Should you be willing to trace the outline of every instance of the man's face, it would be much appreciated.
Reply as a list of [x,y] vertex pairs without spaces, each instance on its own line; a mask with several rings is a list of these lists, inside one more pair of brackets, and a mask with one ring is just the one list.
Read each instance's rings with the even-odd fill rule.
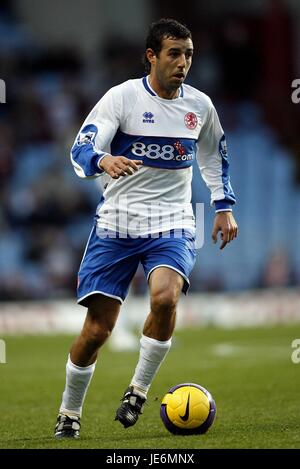
[[180,87],[186,77],[192,62],[193,48],[193,44],[190,38],[185,39],[167,38],[162,39],[162,48],[158,56],[154,55],[149,57],[151,65],[151,74],[154,74],[155,78],[159,83],[161,87],[167,90],[175,90]]

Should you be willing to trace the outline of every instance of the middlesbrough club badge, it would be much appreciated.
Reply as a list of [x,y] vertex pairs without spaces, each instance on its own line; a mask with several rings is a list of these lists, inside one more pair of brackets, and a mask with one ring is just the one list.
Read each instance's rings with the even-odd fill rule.
[[198,121],[196,114],[192,112],[188,112],[185,116],[184,118],[185,124],[188,129],[193,130],[196,128]]

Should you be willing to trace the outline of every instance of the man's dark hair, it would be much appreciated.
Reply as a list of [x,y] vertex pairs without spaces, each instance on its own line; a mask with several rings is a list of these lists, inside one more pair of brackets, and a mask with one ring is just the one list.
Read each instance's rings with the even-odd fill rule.
[[[162,49],[162,40],[166,38],[185,39],[189,38],[192,39],[192,35],[190,30],[184,25],[173,19],[163,18],[158,21],[151,24],[148,33],[146,40],[146,49],[151,48],[154,52],[157,57]],[[145,68],[146,73],[150,73],[151,66],[145,54],[143,55],[143,61]]]

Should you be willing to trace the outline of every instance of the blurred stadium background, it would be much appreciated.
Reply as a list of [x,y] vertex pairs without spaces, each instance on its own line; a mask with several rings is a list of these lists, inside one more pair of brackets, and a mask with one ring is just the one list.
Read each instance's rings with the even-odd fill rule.
[[[238,201],[234,210],[240,229],[239,238],[220,252],[210,241],[214,213],[209,204],[209,192],[195,167],[193,185],[193,203],[205,202],[205,244],[198,252],[189,296],[180,300],[178,328],[210,325],[223,327],[262,326],[288,325],[286,335],[268,336],[270,347],[279,339],[280,349],[261,349],[261,355],[253,355],[253,377],[256,364],[261,361],[261,377],[273,358],[273,367],[283,357],[282,370],[291,365],[291,342],[300,335],[300,105],[292,102],[292,81],[300,76],[300,2],[296,0],[191,0],[187,3],[171,0],[127,0],[126,4],[118,0],[0,0],[0,78],[6,82],[6,103],[0,106],[0,339],[19,334],[59,333],[78,333],[86,311],[75,305],[76,275],[100,195],[96,181],[79,180],[69,162],[69,152],[76,134],[89,110],[112,85],[144,74],[141,61],[148,24],[163,16],[177,18],[192,29],[195,51],[194,61],[187,82],[208,94],[215,104],[227,137],[231,167],[231,179]],[[114,347],[137,346],[137,336],[134,344],[125,341],[124,331],[136,331],[146,315],[148,307],[147,287],[142,271],[138,271],[115,333]],[[7,340],[7,363],[15,359],[7,373],[22,373],[32,358],[32,377],[40,370],[42,380],[44,362],[37,363],[41,342],[21,342]],[[59,344],[53,359],[61,360],[56,392],[61,392],[68,341]],[[207,335],[207,342],[214,340],[219,344],[218,357],[233,353],[230,346],[219,342],[232,340],[220,334],[215,336]],[[274,383],[296,384],[296,368],[293,364],[285,381],[276,376]],[[184,376],[185,364],[180,364],[180,352],[176,366],[186,380],[196,379],[196,368]],[[195,350],[191,351],[191,357],[198,353],[197,337],[193,334]],[[258,337],[263,348],[264,334],[252,333],[252,338]],[[216,374],[211,373],[211,379],[219,394]],[[12,385],[17,389],[16,374],[12,374]],[[233,389],[228,378],[227,398]],[[235,349],[238,368],[240,349]],[[50,357],[54,342],[48,344]],[[292,392],[289,399],[290,406],[295,397]],[[3,412],[9,412],[10,407],[5,404]],[[175,383],[164,381],[165,388]],[[57,407],[57,393],[52,408]],[[22,346],[23,360],[18,351]]]
[[[291,81],[300,76],[300,3],[296,0],[250,0],[241,2],[233,0],[191,1],[186,9],[179,1],[131,0],[121,9],[119,0],[65,0],[55,3],[45,0],[2,0],[0,4],[0,78],[6,81],[7,103],[0,105],[0,194],[1,200],[0,223],[0,332],[24,328],[28,314],[41,309],[40,323],[28,321],[29,329],[55,326],[56,316],[62,318],[64,311],[74,312],[76,274],[100,194],[95,181],[81,181],[74,173],[69,160],[69,150],[83,119],[99,98],[112,86],[130,78],[144,75],[141,60],[146,32],[150,22],[162,16],[174,17],[186,23],[192,30],[195,48],[194,62],[187,81],[210,95],[218,111],[227,136],[230,156],[232,182],[238,198],[235,212],[240,228],[240,238],[221,252],[210,241],[213,211],[209,206],[209,194],[195,166],[193,186],[193,203],[205,202],[205,245],[198,252],[198,259],[193,273],[190,299],[184,305],[188,321],[254,322],[300,319],[299,285],[300,281],[300,106],[291,101]],[[147,288],[142,272],[138,272],[132,286],[128,310],[139,309]],[[34,306],[18,306],[16,302],[34,300]],[[200,302],[197,294],[205,295]]]

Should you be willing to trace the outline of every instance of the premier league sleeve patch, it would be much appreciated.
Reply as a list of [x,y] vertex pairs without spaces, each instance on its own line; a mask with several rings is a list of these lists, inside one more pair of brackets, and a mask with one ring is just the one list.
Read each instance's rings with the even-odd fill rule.
[[87,125],[80,131],[77,138],[76,143],[79,146],[90,144],[94,145],[96,136],[98,132],[97,126],[93,125]]
[[219,145],[219,151],[222,157],[222,158],[226,159],[228,158],[227,145],[225,136],[224,133],[220,140]]

